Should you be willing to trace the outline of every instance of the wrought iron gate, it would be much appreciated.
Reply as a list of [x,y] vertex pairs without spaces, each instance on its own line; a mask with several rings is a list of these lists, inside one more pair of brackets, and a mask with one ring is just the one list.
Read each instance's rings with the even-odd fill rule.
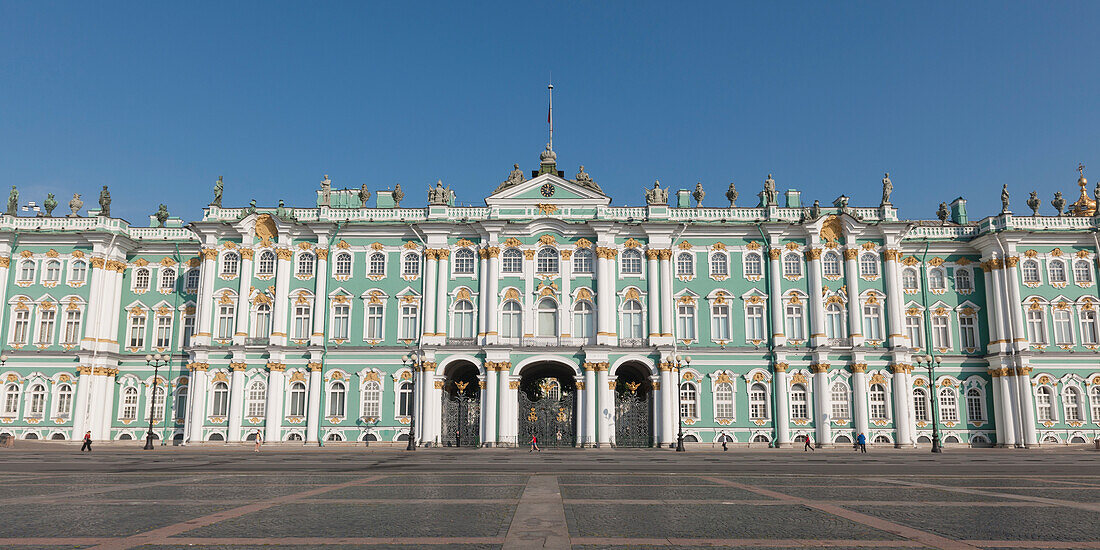
[[551,395],[533,401],[522,390],[519,394],[519,430],[520,444],[527,445],[533,436],[537,437],[537,441],[540,447],[571,447],[576,445],[574,414],[574,392],[560,392],[560,396],[555,400]]
[[452,396],[444,394],[443,398],[442,433],[442,445],[447,446],[472,447],[480,446],[480,400],[471,396],[462,395]]
[[652,439],[650,427],[651,414],[648,397],[637,394],[637,385],[634,385],[634,391],[622,391],[616,392],[615,441],[616,447],[648,447],[652,445]]

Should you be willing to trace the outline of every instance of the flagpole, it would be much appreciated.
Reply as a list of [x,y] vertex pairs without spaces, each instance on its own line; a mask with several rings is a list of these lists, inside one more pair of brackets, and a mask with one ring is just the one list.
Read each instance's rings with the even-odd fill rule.
[[548,84],[549,102],[548,120],[549,128],[549,144],[552,151],[553,135],[553,130],[552,107],[552,93],[553,87],[552,82]]

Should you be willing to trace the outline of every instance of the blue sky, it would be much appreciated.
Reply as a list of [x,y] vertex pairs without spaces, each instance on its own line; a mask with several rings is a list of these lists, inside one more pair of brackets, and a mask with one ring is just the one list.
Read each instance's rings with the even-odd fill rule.
[[24,202],[54,192],[63,206],[78,191],[91,207],[102,184],[111,186],[115,214],[142,226],[160,201],[187,220],[199,218],[218,174],[226,178],[225,204],[311,204],[321,176],[329,173],[335,187],[387,188],[400,181],[412,206],[425,204],[425,187],[441,178],[456,189],[459,202],[479,205],[517,161],[525,171],[535,169],[546,138],[546,81],[552,70],[555,87],[555,145],[560,167],[571,177],[582,163],[618,204],[643,204],[642,189],[657,179],[676,189],[703,183],[714,206],[733,180],[746,206],[772,172],[780,189],[800,188],[807,203],[847,194],[855,205],[878,205],[882,172],[890,171],[902,217],[932,218],[939,202],[965,196],[973,218],[996,213],[1000,186],[1008,183],[1016,213],[1024,213],[1027,191],[1039,190],[1047,213],[1055,190],[1076,197],[1076,164],[1083,162],[1090,180],[1100,179],[1099,4],[1082,2],[1032,3],[651,3],[315,3],[266,2],[168,3],[2,2],[0,15],[0,184],[19,186]]

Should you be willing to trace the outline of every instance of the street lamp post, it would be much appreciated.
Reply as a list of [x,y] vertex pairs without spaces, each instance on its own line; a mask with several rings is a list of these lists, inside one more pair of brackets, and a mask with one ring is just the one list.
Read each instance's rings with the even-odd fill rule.
[[412,373],[412,390],[409,401],[409,415],[410,419],[408,439],[406,451],[414,451],[416,447],[415,432],[415,420],[416,422],[415,409],[416,373],[422,362],[423,356],[421,351],[418,349],[412,351],[402,357],[402,361],[405,365],[410,366]]
[[[163,355],[159,354],[145,356],[147,366],[151,365],[154,366],[154,375],[152,385],[150,407],[149,423],[144,450],[154,450],[153,438],[154,434],[153,430],[155,406],[157,397],[156,391],[158,384],[159,367],[168,363],[169,356],[167,354]],[[167,393],[165,397],[167,400]]]
[[919,366],[922,363],[926,364],[928,370],[929,384],[929,399],[931,404],[932,424],[932,453],[941,453],[942,449],[940,443],[938,428],[937,413],[937,406],[938,396],[935,384],[934,367],[942,363],[942,359],[938,356],[922,355],[918,355],[914,357]]
[[676,449],[677,452],[685,452],[684,442],[683,425],[682,419],[683,417],[682,404],[682,393],[680,390],[681,378],[680,369],[681,365],[688,365],[692,359],[688,356],[681,356],[675,353],[672,357],[676,370],[676,375],[675,386],[677,397],[677,401],[678,431]]

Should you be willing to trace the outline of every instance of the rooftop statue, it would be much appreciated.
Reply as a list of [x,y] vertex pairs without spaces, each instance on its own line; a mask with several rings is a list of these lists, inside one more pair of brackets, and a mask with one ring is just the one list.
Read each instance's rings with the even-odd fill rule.
[[8,200],[7,215],[12,216],[17,216],[18,206],[18,200],[19,194],[17,190],[16,186],[13,185],[10,192]]
[[1029,198],[1026,202],[1029,208],[1033,209],[1033,216],[1038,216],[1038,211],[1041,206],[1041,201],[1038,197],[1038,193],[1036,191],[1032,191]]
[[513,168],[506,180],[499,185],[493,192],[494,194],[519,184],[524,182],[526,180],[517,163],[514,163]]
[[822,208],[821,208],[819,200],[815,200],[810,210],[810,217],[815,220],[821,217],[822,213]]
[[667,205],[669,192],[668,189],[664,189],[660,188],[659,180],[655,180],[653,188],[645,190],[645,197],[647,205]]
[[1064,215],[1064,210],[1067,201],[1063,197],[1060,191],[1055,193],[1054,198],[1051,202],[1051,205],[1056,209],[1058,217]]
[[48,193],[47,197],[43,204],[46,211],[46,217],[52,217],[52,211],[59,205],[53,193]]
[[256,213],[257,200],[251,199],[249,205],[245,210],[244,214],[245,216],[250,215]]
[[885,206],[890,205],[890,198],[893,190],[893,186],[889,176],[889,173],[887,172],[882,180],[882,200],[880,206]]
[[696,201],[696,207],[700,207],[703,199],[705,196],[705,192],[701,183],[702,182],[698,182],[693,193],[692,192],[692,196]]
[[167,208],[165,204],[159,204],[159,207],[157,211],[154,215],[158,222],[160,227],[165,227],[166,222],[169,217],[169,213]]
[[327,173],[323,178],[321,182],[321,195],[320,206],[329,206],[331,203],[331,181]]
[[69,202],[69,206],[72,213],[67,217],[79,217],[79,210],[83,207],[84,203],[81,199],[81,195],[77,193],[73,193],[73,198]]
[[222,198],[224,189],[223,178],[222,176],[219,176],[215,184],[214,189],[214,200],[210,204],[210,206],[214,206],[220,208],[222,207]]
[[371,193],[368,189],[366,183],[362,184],[358,194],[360,200],[363,208],[366,208],[369,200],[371,196]]
[[602,191],[598,185],[586,171],[584,165],[579,165],[579,171],[575,177],[574,181],[583,187],[602,193]]
[[726,193],[726,197],[730,203],[730,209],[736,207],[735,202],[738,196],[738,193],[736,189],[735,184],[731,182]]
[[404,194],[401,189],[401,185],[399,183],[395,185],[391,196],[394,202],[394,207],[399,209],[401,200],[404,198]]
[[105,217],[110,217],[110,212],[111,198],[108,186],[104,185],[99,195],[99,199],[100,210],[99,215]]
[[441,180],[438,180],[435,188],[428,187],[428,201],[429,205],[446,206],[455,198],[455,193],[448,187],[444,188]]
[[764,192],[765,196],[765,206],[778,206],[778,197],[774,179],[770,173],[765,182]]
[[946,225],[949,214],[950,213],[946,202],[941,202],[941,203],[937,212],[937,216],[944,225]]
[[288,212],[285,206],[285,203],[283,199],[280,199],[277,207],[275,216],[280,219],[287,219]]
[[1004,184],[1002,190],[1001,195],[1002,209],[1001,214],[1009,213],[1009,201],[1010,197],[1009,193],[1007,189],[1007,184]]

